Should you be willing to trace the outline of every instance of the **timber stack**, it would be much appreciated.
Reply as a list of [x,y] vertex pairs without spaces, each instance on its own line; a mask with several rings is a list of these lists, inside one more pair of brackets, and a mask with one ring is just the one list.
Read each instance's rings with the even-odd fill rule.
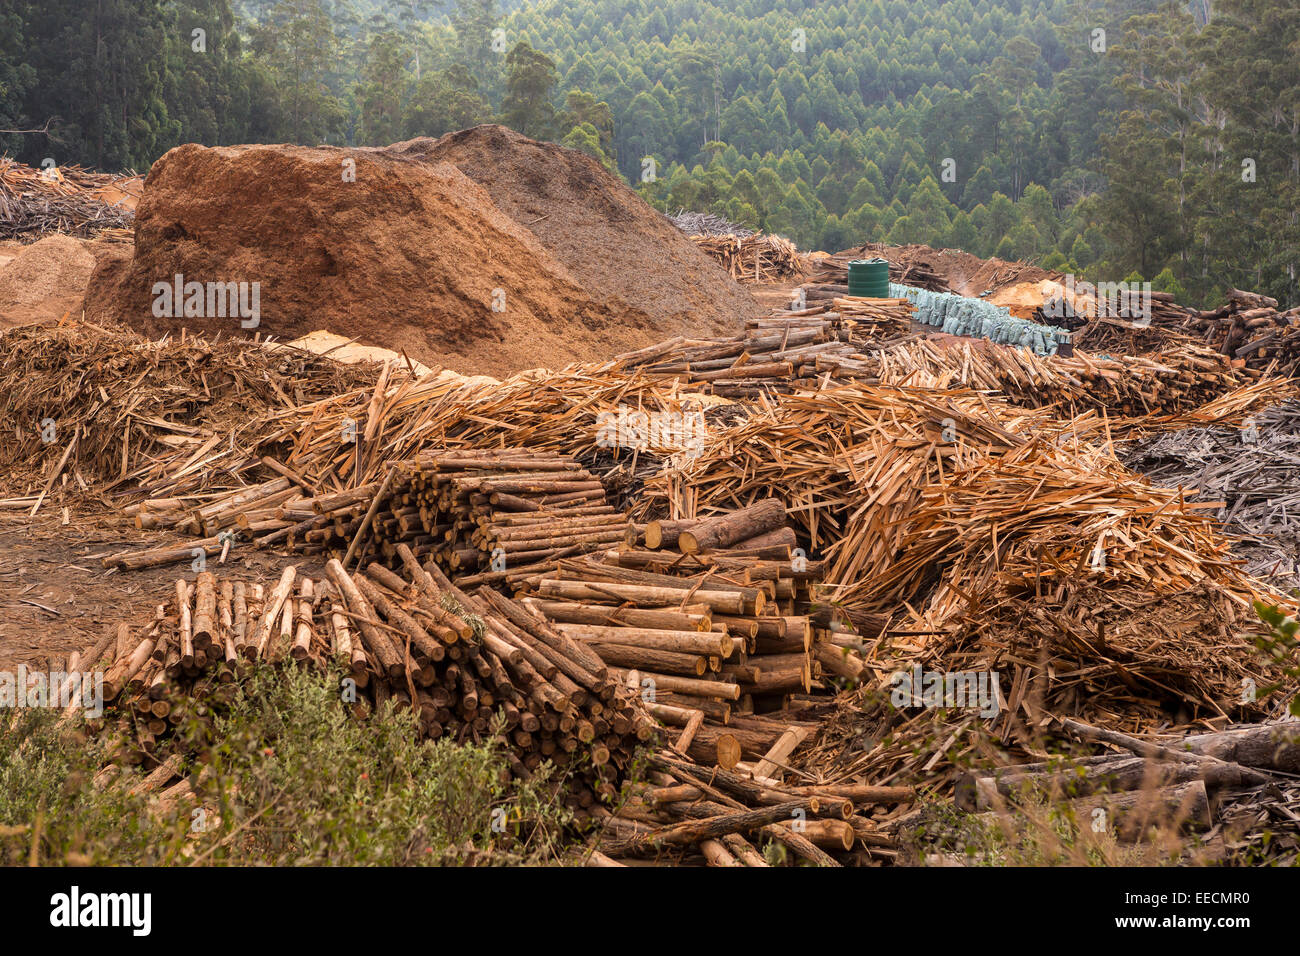
[[391,707],[413,711],[424,738],[482,742],[497,734],[516,776],[526,779],[546,762],[574,771],[565,797],[581,822],[596,802],[612,800],[637,748],[655,742],[657,726],[592,651],[556,632],[530,610],[488,589],[470,595],[454,586],[432,559],[422,565],[408,546],[396,546],[401,574],[377,563],[349,573],[336,558],[328,562],[324,579],[303,576],[290,564],[273,585],[221,579],[202,571],[192,583],[180,579],[149,625],[135,631],[126,623],[65,666],[65,671],[86,670],[103,658],[111,661],[104,678],[105,703],[117,703],[113,725],[113,763],[158,766],[176,757],[183,737],[175,732],[182,721],[200,729],[200,747],[215,743],[216,717],[238,694],[237,684],[259,667],[335,667],[349,679],[344,698],[357,718]]
[[447,573],[465,578],[465,586],[506,583],[553,566],[558,558],[605,547],[626,537],[627,518],[607,503],[602,481],[571,456],[523,448],[484,450],[427,450],[396,466],[397,477],[370,530],[372,548],[391,561],[398,543],[406,543],[419,555],[431,555]]
[[827,608],[814,609],[820,562],[809,562],[797,548],[780,501],[766,498],[744,509],[699,520],[653,522],[633,532],[631,545],[578,559],[562,559],[557,570],[524,582],[523,604],[546,618],[557,632],[592,649],[617,677],[646,700],[650,713],[666,724],[683,728],[680,751],[700,763],[732,768],[749,758],[761,758],[791,727],[787,712],[814,691],[826,690],[832,677],[860,681],[865,663],[858,655],[859,646]]
[[1300,307],[1279,312],[1277,300],[1263,295],[1234,289],[1228,292],[1228,301],[1218,309],[1201,312],[1187,323],[1190,331],[1201,334],[1205,343],[1232,358],[1244,359],[1250,367],[1261,369],[1276,365],[1281,374],[1290,374],[1300,362]]
[[801,388],[817,388],[826,377],[836,380],[861,380],[875,376],[865,349],[880,348],[906,338],[898,323],[898,312],[846,317],[819,305],[800,310],[778,310],[768,317],[747,320],[745,333],[730,338],[709,340],[673,340],[647,350],[618,356],[615,360],[626,368],[637,368],[655,379],[674,379],[722,397],[734,399],[757,398],[766,393],[788,393]]

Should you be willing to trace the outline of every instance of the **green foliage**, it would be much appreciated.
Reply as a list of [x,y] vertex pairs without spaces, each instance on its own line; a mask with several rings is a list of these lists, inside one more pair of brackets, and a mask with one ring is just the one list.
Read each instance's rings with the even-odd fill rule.
[[1166,267],[1152,279],[1152,287],[1153,291],[1168,293],[1174,296],[1176,301],[1180,301],[1186,297],[1186,291],[1182,284],[1178,281],[1170,267]]
[[[1270,664],[1279,669],[1283,675],[1283,679],[1275,684],[1255,689],[1258,696],[1265,696],[1283,690],[1294,693],[1296,683],[1300,680],[1300,641],[1296,636],[1300,626],[1300,621],[1288,616],[1280,608],[1256,600],[1254,607],[1257,614],[1269,628],[1269,633],[1257,639],[1257,645]],[[1300,694],[1289,699],[1288,710],[1294,716],[1300,716]]]
[[503,863],[556,862],[564,850],[570,815],[560,806],[544,770],[526,784],[510,784],[506,757],[495,744],[471,745],[421,741],[411,713],[389,711],[361,723],[348,715],[340,702],[336,675],[327,678],[294,669],[277,676],[262,671],[246,684],[216,728],[217,746],[204,748],[204,773],[193,775],[202,803],[181,800],[169,809],[129,791],[142,777],[133,769],[98,787],[92,779],[109,758],[103,741],[85,741],[57,724],[50,710],[11,710],[0,717],[0,865],[26,862],[34,851],[39,861],[47,864],[153,865],[195,862],[241,865],[398,865],[455,863],[472,847]]
[[[1171,272],[1167,287],[1202,303],[1225,287],[1257,288],[1288,303],[1300,296],[1300,59],[1300,16],[1291,0],[1221,0],[1208,20],[1156,0],[846,0],[788,5],[710,0],[537,0],[451,0],[447,7],[417,0],[103,0],[88,8],[71,0],[14,0],[0,12],[0,129],[56,125],[56,136],[0,134],[0,143],[36,165],[46,156],[105,167],[144,166],[176,142],[321,141],[377,145],[405,136],[440,133],[495,118],[527,134],[570,144],[617,170],[651,202],[756,215],[755,227],[785,233],[803,247],[834,249],[872,239],[908,240],[1039,259],[1057,253],[1101,279]],[[208,53],[192,53],[189,31],[197,24],[208,30]],[[646,156],[661,170],[655,182],[639,182]],[[1095,28],[1106,30],[1106,51],[1092,47]]]
[[554,62],[547,56],[535,50],[524,41],[519,41],[506,58],[507,75],[506,95],[502,103],[501,113],[503,122],[516,130],[534,138],[547,139],[555,135],[556,110],[551,98],[558,78]]

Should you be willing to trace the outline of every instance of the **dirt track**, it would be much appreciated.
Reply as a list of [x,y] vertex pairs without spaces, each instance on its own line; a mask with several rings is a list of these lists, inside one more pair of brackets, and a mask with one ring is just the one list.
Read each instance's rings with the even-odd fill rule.
[[[194,578],[189,563],[132,572],[103,569],[99,559],[105,554],[188,540],[183,535],[140,532],[127,523],[93,511],[70,514],[69,524],[63,526],[60,511],[43,509],[35,518],[13,513],[0,514],[0,670],[22,663],[44,665],[46,656],[84,649],[101,635],[104,627],[125,621],[139,626],[151,619],[150,602],[162,599],[178,577]],[[259,581],[278,576],[285,561],[281,555],[236,546],[223,569],[223,576]],[[320,571],[315,562],[299,561],[302,568]]]

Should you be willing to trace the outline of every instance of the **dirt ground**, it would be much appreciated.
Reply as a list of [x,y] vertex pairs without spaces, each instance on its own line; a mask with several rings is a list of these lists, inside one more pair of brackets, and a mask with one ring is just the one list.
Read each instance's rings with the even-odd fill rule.
[[[124,519],[115,518],[103,510],[71,510],[65,525],[60,508],[46,506],[34,517],[12,511],[0,512],[0,669],[11,670],[19,664],[44,667],[48,657],[85,649],[102,635],[104,629],[125,621],[139,627],[152,619],[151,607],[166,600],[179,576],[193,581],[195,573],[189,562],[139,571],[104,569],[99,559],[108,554],[194,539],[174,533],[141,532]],[[272,585],[282,571],[285,556],[236,544],[222,569],[222,576]],[[298,564],[303,573],[323,576],[321,563],[300,557]],[[210,570],[217,566],[217,558],[208,558]]]

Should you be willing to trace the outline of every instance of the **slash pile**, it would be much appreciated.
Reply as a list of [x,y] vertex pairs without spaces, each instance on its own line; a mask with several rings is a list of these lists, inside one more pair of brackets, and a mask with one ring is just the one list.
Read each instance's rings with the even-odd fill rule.
[[1195,493],[1220,504],[1215,513],[1230,534],[1241,536],[1233,544],[1233,552],[1245,558],[1250,573],[1277,580],[1281,586],[1300,586],[1300,550],[1296,547],[1300,532],[1300,403],[1289,400],[1246,417],[1238,428],[1193,428],[1161,434],[1133,443],[1122,452],[1123,462],[1159,486],[1180,488],[1187,494]]
[[0,239],[30,240],[54,233],[90,238],[105,230],[129,230],[134,220],[134,212],[126,206],[107,202],[95,195],[98,190],[120,186],[124,181],[134,179],[133,174],[117,175],[94,173],[73,164],[48,171],[25,166],[6,157],[0,157]]
[[1028,350],[971,342],[943,343],[922,339],[882,351],[877,357],[879,382],[901,385],[911,382],[919,372],[931,388],[955,384],[996,393],[1007,401],[1030,408],[1058,405],[1076,415],[1092,408],[1123,416],[1146,417],[1179,413],[1200,406],[1260,379],[1258,371],[1232,368],[1225,359],[1205,347],[1186,345],[1148,357],[1108,357],[1077,352],[1071,357],[1035,355]]
[[733,278],[741,281],[758,283],[773,282],[800,274],[799,256],[793,243],[779,236],[759,234],[746,235],[726,234],[690,235],[691,240],[703,251],[724,267]]

